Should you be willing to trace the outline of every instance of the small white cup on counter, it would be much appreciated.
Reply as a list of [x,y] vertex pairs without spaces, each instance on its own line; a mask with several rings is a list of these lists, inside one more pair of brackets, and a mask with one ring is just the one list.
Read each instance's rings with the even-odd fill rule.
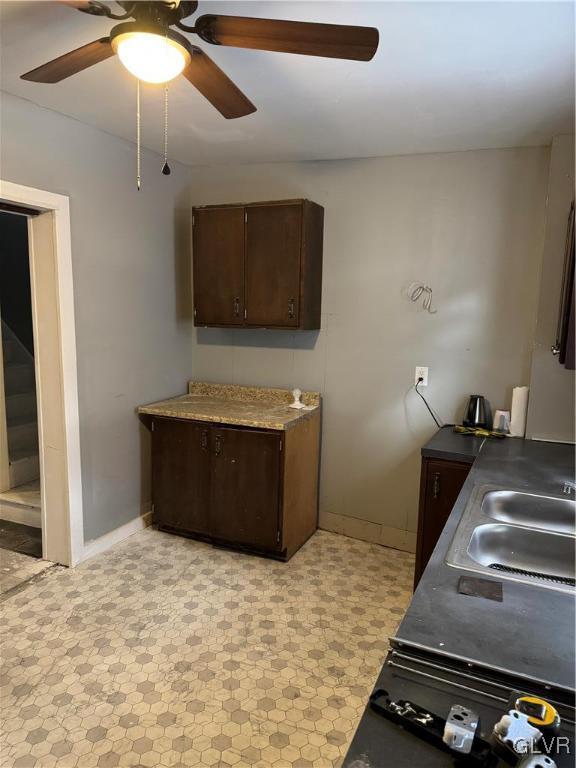
[[510,411],[504,410],[496,410],[494,415],[493,424],[493,429],[500,432],[508,433],[510,429]]

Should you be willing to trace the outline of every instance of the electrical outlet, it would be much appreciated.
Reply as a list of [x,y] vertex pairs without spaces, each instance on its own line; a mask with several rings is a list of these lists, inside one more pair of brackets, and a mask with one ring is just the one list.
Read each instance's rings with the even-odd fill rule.
[[429,371],[428,367],[420,366],[415,367],[415,383],[416,385],[421,377],[420,386],[428,386],[428,371]]

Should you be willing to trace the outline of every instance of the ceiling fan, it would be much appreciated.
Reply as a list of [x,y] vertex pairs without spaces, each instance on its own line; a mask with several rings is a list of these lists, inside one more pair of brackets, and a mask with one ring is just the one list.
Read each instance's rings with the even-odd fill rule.
[[109,36],[101,38],[65,54],[22,75],[22,79],[43,83],[56,83],[117,54],[124,66],[140,80],[155,83],[165,83],[181,74],[201,92],[225,118],[239,118],[257,110],[252,103],[203,50],[194,45],[182,34],[172,27],[195,35],[208,44],[363,61],[372,59],[378,47],[379,34],[376,28],[220,15],[203,15],[195,20],[194,26],[185,25],[182,20],[196,12],[198,0],[179,0],[159,2],[134,2],[117,0],[125,13],[117,14],[107,5],[96,0],[62,0],[69,6],[88,14],[123,21],[112,28]]

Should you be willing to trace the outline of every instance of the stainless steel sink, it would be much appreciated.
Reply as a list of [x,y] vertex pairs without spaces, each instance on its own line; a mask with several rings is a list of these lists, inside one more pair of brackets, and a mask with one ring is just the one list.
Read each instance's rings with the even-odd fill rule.
[[534,574],[550,580],[557,579],[569,580],[574,577],[575,560],[574,541],[572,537],[517,526],[502,524],[482,524],[475,528],[468,546],[468,553],[473,560],[483,566],[506,573],[517,571]]
[[446,561],[448,565],[547,588],[570,592],[574,590],[575,566],[575,526],[576,504],[573,500],[480,485],[472,492],[447,554]]
[[493,490],[485,493],[481,503],[481,511],[488,516],[496,520],[513,524],[574,535],[575,531],[575,503],[570,499],[546,496],[516,491],[502,490]]

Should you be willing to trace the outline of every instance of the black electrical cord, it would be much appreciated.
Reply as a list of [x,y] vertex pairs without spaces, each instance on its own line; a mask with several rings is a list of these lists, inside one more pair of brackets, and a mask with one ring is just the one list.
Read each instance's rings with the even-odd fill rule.
[[430,414],[439,428],[443,426],[438,420],[425,398],[419,390],[418,386],[423,379],[421,376],[416,383],[414,388],[417,393],[421,398],[426,406]]

